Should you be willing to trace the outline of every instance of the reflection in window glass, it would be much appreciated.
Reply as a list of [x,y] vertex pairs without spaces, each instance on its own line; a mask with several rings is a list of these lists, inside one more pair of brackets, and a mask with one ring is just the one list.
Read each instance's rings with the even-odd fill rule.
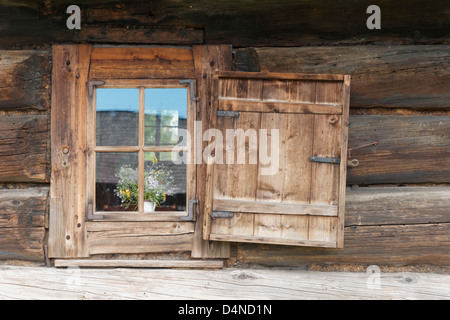
[[145,146],[174,146],[184,139],[179,137],[183,134],[179,129],[187,129],[187,89],[183,88],[165,88],[161,89],[145,89]]
[[186,211],[186,204],[187,168],[186,164],[176,164],[176,162],[172,161],[172,152],[149,152],[145,154],[145,200],[156,202],[156,211]]
[[138,203],[138,153],[96,153],[96,211],[136,211]]
[[139,89],[102,89],[100,88],[96,90],[96,132],[97,146],[138,146],[139,97]]

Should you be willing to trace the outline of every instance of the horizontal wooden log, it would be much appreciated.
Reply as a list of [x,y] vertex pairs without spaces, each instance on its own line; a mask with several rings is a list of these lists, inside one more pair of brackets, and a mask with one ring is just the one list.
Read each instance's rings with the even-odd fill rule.
[[[359,166],[348,169],[347,184],[428,183],[450,183],[450,147],[450,116],[432,116],[352,115],[350,117],[349,138],[350,160],[359,159]],[[375,141],[377,145],[370,145]]]
[[131,253],[175,252],[176,251],[191,251],[192,247],[194,228],[194,224],[189,222],[180,223],[174,222],[92,222],[87,223],[89,252],[91,255],[100,254]]
[[438,224],[396,225],[374,226],[350,227],[345,228],[344,249],[332,249],[289,247],[247,244],[240,245],[238,255],[240,263],[254,263],[273,266],[299,266],[318,263],[319,264],[367,264],[390,265],[424,264],[450,266],[450,240],[448,236],[450,229],[450,223]]
[[[424,2],[420,0],[386,0],[378,1],[382,14],[382,30],[371,30],[366,27],[366,22],[369,16],[366,12],[368,7],[373,4],[371,0],[348,0],[344,2],[332,2],[325,0],[306,0],[302,1],[282,0],[261,0],[257,2],[233,0],[217,2],[202,0],[188,5],[181,0],[142,1],[138,0],[108,1],[94,1],[80,0],[76,2],[81,8],[82,29],[87,27],[118,28],[159,27],[175,27],[205,29],[205,42],[213,44],[231,43],[236,47],[273,45],[278,46],[302,46],[309,45],[371,43],[422,43],[449,42],[449,26],[446,0],[435,0],[431,2]],[[3,44],[26,43],[38,43],[54,41],[71,41],[78,37],[77,33],[66,29],[66,21],[69,16],[66,12],[68,5],[67,1],[59,0],[22,1],[19,5],[13,1],[5,0],[0,4],[0,10],[3,14],[0,35]],[[106,31],[95,36],[96,41],[121,42],[117,34]],[[78,41],[89,40],[89,34],[84,38],[78,38]],[[157,39],[164,44],[164,39]]]
[[403,224],[419,224],[442,223],[450,223],[450,187],[371,187],[369,188],[359,188],[352,190],[348,188],[346,198],[346,209],[345,224],[347,227],[356,226],[367,226]]
[[171,44],[184,45],[202,44],[204,40],[204,31],[202,30],[186,28],[176,29],[171,29],[167,28],[163,29],[157,28],[139,28],[129,29],[131,28],[89,26],[83,28],[79,31],[75,31],[74,35],[75,41],[87,41],[95,43],[116,42],[120,43],[161,44]]
[[[261,70],[267,72],[296,72],[303,73],[348,74],[352,75],[351,86],[351,107],[398,107],[424,109],[450,109],[450,75],[447,71],[450,67],[450,46],[426,45],[428,46],[383,46],[333,47],[255,48]],[[238,56],[241,56],[246,53],[243,48]]]
[[4,190],[0,190],[0,259],[17,260],[37,261],[44,262],[44,257],[43,245],[44,247],[45,219],[47,211],[48,188],[32,188],[30,189]]
[[49,91],[51,78],[51,65],[49,52],[45,51],[39,51],[25,50],[21,51],[14,50],[10,51],[0,51],[0,110],[9,110],[30,109],[45,110],[49,107],[50,95]]
[[393,265],[420,264],[450,265],[450,240],[448,236],[450,229],[450,187],[390,187],[388,188],[360,188],[356,190],[347,189],[344,240],[344,249],[333,250],[316,248],[302,248],[247,244],[239,245],[238,259],[242,262],[264,264],[274,266],[296,266],[317,263],[329,264],[338,263],[382,264]]
[[48,150],[48,117],[45,115],[0,115],[0,182],[47,182],[49,181],[47,148]]

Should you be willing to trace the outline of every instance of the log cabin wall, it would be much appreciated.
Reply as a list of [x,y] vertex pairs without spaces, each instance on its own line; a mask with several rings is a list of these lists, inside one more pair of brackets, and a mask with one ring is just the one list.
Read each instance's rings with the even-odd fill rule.
[[[233,66],[235,70],[281,72],[348,74],[352,75],[349,137],[350,159],[358,159],[359,166],[348,169],[344,249],[329,249],[282,247],[274,245],[233,244],[228,265],[302,266],[311,264],[450,265],[450,5],[447,0],[422,1],[418,0],[380,0],[382,30],[368,30],[366,8],[373,3],[366,0],[335,1],[319,0],[291,1],[287,0],[233,1],[196,1],[166,0],[146,1],[82,0],[69,2],[60,0],[40,1],[0,1],[0,259],[25,261],[44,264],[46,260],[51,159],[50,154],[50,125],[52,45],[58,43],[83,43],[113,45],[160,45],[231,44],[233,48]],[[68,31],[66,9],[71,3],[81,6],[81,30]]]

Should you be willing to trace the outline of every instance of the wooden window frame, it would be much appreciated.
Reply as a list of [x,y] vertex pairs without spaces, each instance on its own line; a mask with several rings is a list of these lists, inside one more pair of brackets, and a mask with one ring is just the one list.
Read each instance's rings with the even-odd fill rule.
[[[189,199],[196,199],[196,167],[193,163],[193,144],[189,151],[188,147],[158,146],[145,146],[144,138],[145,134],[145,89],[174,88],[187,88],[187,130],[194,133],[195,111],[194,103],[192,103],[189,93],[190,87],[190,83],[182,83],[177,79],[152,79],[144,80],[122,79],[103,80],[103,84],[95,86],[95,89],[108,89],[112,88],[121,89],[133,88],[134,89],[139,89],[139,124],[138,128],[139,146],[96,146],[96,90],[93,90],[93,97],[88,97],[87,124],[87,167],[86,171],[87,183],[87,208],[86,212],[94,214],[86,216],[87,221],[101,221],[132,222],[155,221],[163,222],[178,221],[182,218],[188,217],[189,205]],[[144,157],[146,152],[187,152],[187,158],[192,160],[187,163],[186,192],[186,211],[178,211],[143,212],[144,194],[144,181],[145,161]],[[96,198],[95,194],[96,174],[96,153],[138,153],[139,189],[139,195],[138,212],[113,212],[95,211]],[[196,82],[191,82],[194,87]],[[195,214],[192,220],[195,221]]]

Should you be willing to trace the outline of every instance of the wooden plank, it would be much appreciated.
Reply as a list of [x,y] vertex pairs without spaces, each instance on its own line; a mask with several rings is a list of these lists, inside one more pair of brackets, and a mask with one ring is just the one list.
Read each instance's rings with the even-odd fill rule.
[[329,216],[337,216],[337,206],[329,205],[314,205],[294,203],[281,203],[266,201],[254,201],[230,199],[214,199],[213,211],[229,211],[233,212],[265,214],[270,213],[276,214],[299,215]]
[[[278,233],[276,237],[266,237],[246,235],[244,236],[224,234],[217,234],[211,233],[210,237],[212,241],[225,241],[242,243],[263,244],[279,245],[288,246],[302,246],[322,248],[336,248],[336,241],[314,240],[305,239],[303,240],[280,238]],[[282,250],[278,247],[279,251]]]
[[[201,121],[202,125],[200,135],[210,128],[210,115],[211,109],[210,104],[212,100],[211,95],[213,84],[214,73],[219,70],[231,70],[232,54],[230,45],[218,45],[216,46],[193,46],[193,52],[199,102],[199,108],[200,112],[197,116],[197,121]],[[198,159],[199,155],[202,164],[197,166],[197,195],[199,200],[198,213],[195,230],[193,249],[191,255],[197,258],[226,258],[230,256],[230,247],[228,243],[211,243],[208,241],[204,241],[202,232],[203,228],[205,205],[207,194],[211,195],[211,190],[207,191],[208,179],[211,179],[211,172],[207,174],[207,167],[202,158],[203,154],[199,154],[198,149],[198,141],[197,146],[194,156]],[[201,148],[200,149],[202,153],[207,143],[200,141]]]
[[92,47],[88,45],[54,45],[53,50],[53,73],[51,129],[52,129],[51,142],[52,172],[50,189],[49,242],[49,256],[56,258],[88,257],[85,225],[86,205],[86,136],[87,88],[86,84],[88,77],[91,52]]
[[87,222],[87,238],[90,255],[101,254],[128,253],[145,253],[187,251],[191,251],[195,224],[191,222],[91,222]]
[[425,109],[448,109],[450,98],[449,88],[450,76],[446,70],[450,67],[448,59],[449,46],[430,45],[424,46],[372,46],[348,47],[349,46],[280,48],[271,47],[265,48],[255,48],[262,70],[268,72],[294,72],[307,73],[311,72],[339,74],[351,74],[352,80],[351,107],[395,107]]
[[[314,115],[313,156],[329,158],[341,158],[341,143],[342,117],[334,115]],[[340,166],[335,164],[313,162],[311,168],[311,176],[313,177],[311,185],[311,203],[316,204],[337,205],[339,198],[340,172]]]
[[252,112],[281,113],[306,114],[342,114],[342,105],[336,104],[314,104],[292,103],[269,101],[271,102],[263,101],[255,101],[231,99],[223,99],[219,101],[219,110],[229,111]]
[[223,260],[64,260],[58,259],[54,262],[56,268],[71,268],[75,267],[84,268],[156,268],[158,269],[163,268],[165,269],[170,268],[195,269],[222,269],[224,264]]
[[[372,275],[370,268],[362,272],[326,272],[301,270],[297,268],[285,269],[252,268],[251,270],[243,270],[236,268],[229,268],[221,270],[184,270],[126,269],[76,269],[76,267],[67,269],[12,266],[4,266],[0,271],[0,277],[3,281],[0,291],[0,298],[10,300],[166,300],[169,296],[171,300],[181,300],[173,305],[185,308],[183,301],[188,297],[194,300],[312,300],[448,300],[450,281],[450,276],[438,268],[427,268],[432,272],[416,272],[399,268],[394,272],[386,272],[382,267],[380,272]],[[297,304],[295,301],[285,310],[294,312]],[[275,315],[278,310],[274,307],[269,310]]]
[[218,76],[222,78],[234,78],[253,79],[276,80],[305,80],[318,81],[316,80],[325,81],[343,81],[345,76],[338,74],[321,74],[316,72],[314,73],[302,73],[282,72],[251,72],[229,71],[222,71],[218,72]]
[[145,48],[133,47],[94,47],[92,54],[89,78],[105,80],[112,79],[152,79],[173,78],[187,79],[195,77],[192,49],[188,48],[149,47]]
[[346,195],[346,185],[348,161],[348,142],[350,99],[350,94],[351,76],[348,75],[344,76],[344,81],[342,91],[343,111],[341,127],[340,149],[341,157],[339,180],[339,196],[338,207],[337,236],[337,247],[342,248],[344,244],[344,231]]
[[[349,136],[349,146],[350,152],[349,159],[359,159],[359,167],[348,168],[347,184],[422,183],[450,183],[450,151],[448,147],[450,143],[450,116],[424,116],[360,115],[352,115],[350,119]],[[367,145],[377,141],[377,145],[360,148],[356,147]]]
[[32,115],[4,114],[0,116],[0,182],[49,182],[48,151],[48,115]]
[[50,107],[50,96],[49,92],[51,72],[51,59],[49,51],[35,50],[13,50],[9,51],[0,51],[0,110],[21,110],[25,109],[46,110]]
[[44,253],[43,249],[45,234],[45,222],[48,208],[47,204],[49,188],[30,188],[28,189],[10,189],[0,190],[0,259],[23,260],[40,262],[44,262]]

